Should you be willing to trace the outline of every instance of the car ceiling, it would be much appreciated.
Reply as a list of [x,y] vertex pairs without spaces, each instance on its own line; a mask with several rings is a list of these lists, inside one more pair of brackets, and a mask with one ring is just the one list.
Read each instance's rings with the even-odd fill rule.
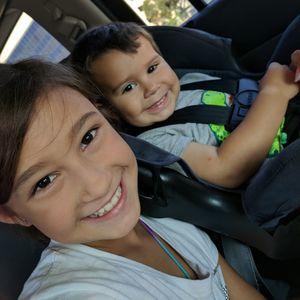
[[67,0],[63,1],[57,0],[0,0],[0,33],[0,49],[2,48],[16,21],[23,11],[29,15],[50,33],[69,50],[71,50],[77,37],[88,28],[111,21],[111,19],[105,14],[90,0]]

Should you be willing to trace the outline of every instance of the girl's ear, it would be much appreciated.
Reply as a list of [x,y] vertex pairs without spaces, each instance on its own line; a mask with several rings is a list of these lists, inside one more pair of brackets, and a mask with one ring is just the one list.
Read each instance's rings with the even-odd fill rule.
[[18,216],[11,210],[6,206],[4,205],[0,205],[0,222],[10,224],[16,224],[28,227],[32,225],[32,224],[27,221],[27,220],[22,218]]

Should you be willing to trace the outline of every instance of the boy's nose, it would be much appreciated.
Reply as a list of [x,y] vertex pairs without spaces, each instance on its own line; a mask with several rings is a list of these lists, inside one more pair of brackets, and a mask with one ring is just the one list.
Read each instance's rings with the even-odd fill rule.
[[147,98],[155,94],[159,88],[159,85],[154,82],[149,81],[144,84],[144,97]]

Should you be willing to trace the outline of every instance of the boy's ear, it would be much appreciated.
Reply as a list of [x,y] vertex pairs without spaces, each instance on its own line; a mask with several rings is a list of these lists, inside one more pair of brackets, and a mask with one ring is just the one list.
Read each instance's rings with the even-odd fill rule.
[[10,224],[16,224],[28,227],[32,225],[27,220],[23,219],[15,214],[15,213],[6,206],[4,205],[0,205],[0,222]]

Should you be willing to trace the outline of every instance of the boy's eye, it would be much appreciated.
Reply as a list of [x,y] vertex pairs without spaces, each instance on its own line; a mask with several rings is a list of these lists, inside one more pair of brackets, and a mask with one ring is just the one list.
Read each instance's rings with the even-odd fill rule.
[[153,72],[157,69],[158,65],[159,64],[153,64],[155,65],[151,65],[148,69],[148,71],[147,69],[148,73],[152,73]]
[[123,94],[130,91],[135,88],[136,84],[135,83],[131,83],[127,85],[126,86],[123,91]]
[[92,142],[96,135],[97,131],[97,129],[95,128],[90,130],[83,136],[83,137],[81,141],[81,149],[84,150],[85,150],[86,147]]
[[42,190],[43,189],[47,188],[47,186],[51,184],[53,182],[57,175],[48,175],[42,178],[42,179],[38,181],[34,188],[33,192],[34,194]]

